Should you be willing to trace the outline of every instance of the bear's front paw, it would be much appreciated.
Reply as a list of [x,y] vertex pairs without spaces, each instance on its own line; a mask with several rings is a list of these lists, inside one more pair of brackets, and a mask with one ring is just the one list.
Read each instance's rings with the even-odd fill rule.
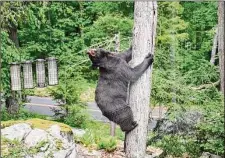
[[154,61],[154,55],[150,53],[146,56],[146,59],[150,61],[150,63],[153,63]]
[[154,55],[150,53],[149,52],[145,58],[152,59],[154,58]]

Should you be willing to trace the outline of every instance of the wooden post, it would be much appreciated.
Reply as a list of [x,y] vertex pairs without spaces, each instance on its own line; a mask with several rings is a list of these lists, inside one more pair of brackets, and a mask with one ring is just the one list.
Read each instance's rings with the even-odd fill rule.
[[[119,33],[115,35],[115,52],[119,53],[117,52],[119,52],[120,42],[119,37]],[[115,136],[116,123],[115,125],[115,123],[111,121],[110,124],[110,134],[111,136]]]
[[[152,65],[150,70],[150,68],[139,78],[137,82],[131,83],[130,90],[129,104],[133,112],[134,116],[134,120],[137,121],[138,125],[133,131],[129,132],[126,136],[125,144],[126,148],[125,147],[126,158],[143,158],[145,157],[147,137],[147,130],[149,115],[150,94],[151,86],[151,82]],[[150,53],[154,54],[154,49],[156,32],[157,16],[157,1],[135,1],[134,20],[133,44],[133,49],[131,65],[133,67],[141,63],[147,54]]]

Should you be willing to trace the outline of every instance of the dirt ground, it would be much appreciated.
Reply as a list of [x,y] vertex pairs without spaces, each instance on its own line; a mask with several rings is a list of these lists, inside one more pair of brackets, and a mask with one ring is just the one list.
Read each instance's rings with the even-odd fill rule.
[[[111,152],[110,153],[103,150],[90,150],[82,145],[81,144],[77,144],[78,158],[125,158],[125,155],[123,147],[123,142],[119,142],[117,148],[115,151]],[[148,153],[150,158],[151,156],[149,155],[154,155],[153,157],[157,156],[155,155],[159,155],[163,152],[162,150],[158,148],[148,147],[146,151],[147,155]]]

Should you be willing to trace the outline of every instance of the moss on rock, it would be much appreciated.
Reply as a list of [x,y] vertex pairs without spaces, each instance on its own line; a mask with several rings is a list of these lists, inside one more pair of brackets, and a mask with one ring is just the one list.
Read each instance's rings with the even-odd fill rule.
[[71,127],[65,124],[54,121],[46,120],[35,118],[34,119],[22,120],[18,120],[14,121],[16,120],[5,121],[1,121],[1,124],[2,128],[8,127],[15,124],[22,123],[27,123],[31,125],[33,129],[34,128],[37,128],[45,130],[49,128],[53,125],[55,125],[55,124],[60,126],[60,128],[61,132],[72,133],[72,131]]

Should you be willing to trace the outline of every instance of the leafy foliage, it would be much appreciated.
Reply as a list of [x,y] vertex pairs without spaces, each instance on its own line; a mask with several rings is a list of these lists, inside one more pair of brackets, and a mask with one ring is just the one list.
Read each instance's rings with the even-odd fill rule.
[[182,155],[185,153],[186,153],[190,156],[194,158],[198,158],[199,157],[200,149],[199,145],[197,144],[195,139],[186,137],[182,137],[178,135],[168,135],[164,137],[163,138],[160,142],[158,142],[157,141],[156,146],[160,147],[164,149],[165,149],[165,155],[172,155],[178,157],[184,156]]
[[104,139],[98,143],[98,149],[104,149],[109,152],[114,151],[117,147],[116,146],[117,144],[115,138],[107,138],[109,139]]
[[69,110],[68,108],[69,112],[68,115],[64,118],[63,122],[73,127],[80,127],[84,128],[86,126],[86,122],[87,122],[89,117],[84,108],[83,108],[78,105],[74,106],[69,106]]
[[200,146],[203,151],[206,151],[220,155],[223,155],[224,149],[224,142],[225,138],[224,131],[224,115],[223,104],[222,104],[219,102],[214,102],[216,103],[206,104],[204,110],[205,110],[205,114],[204,121],[199,124],[198,127],[198,134],[197,136],[200,143]]

